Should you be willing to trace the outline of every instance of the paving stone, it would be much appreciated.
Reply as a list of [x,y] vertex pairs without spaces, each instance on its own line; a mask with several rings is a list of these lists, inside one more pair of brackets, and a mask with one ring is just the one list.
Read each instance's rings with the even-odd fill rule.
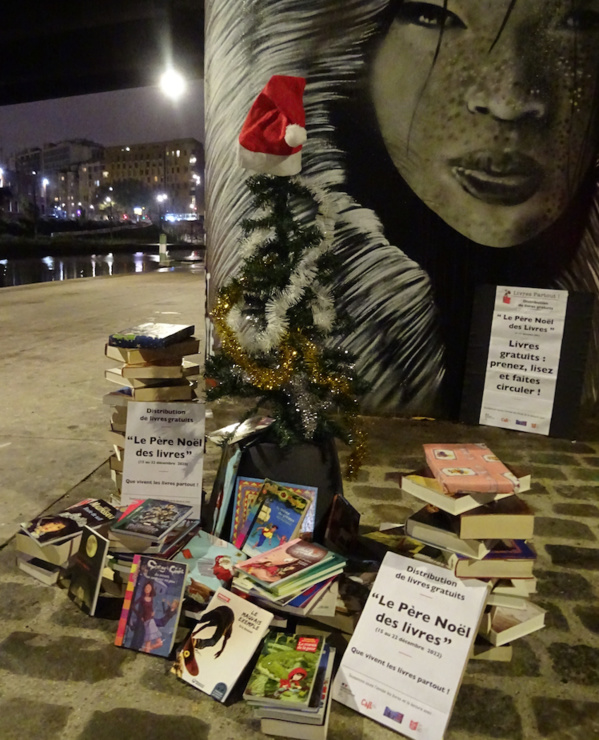
[[574,469],[572,468],[570,469],[571,475],[567,477],[571,479],[576,479],[586,481],[594,481],[599,482],[599,469],[595,469],[578,467]]
[[[552,439],[550,440],[546,440],[551,449],[557,452],[566,452],[578,454],[587,454],[591,455],[596,454],[596,449],[592,446],[584,442]],[[593,440],[597,439],[597,433],[595,430],[588,438]]]
[[118,738],[126,738],[130,740],[171,740],[175,738],[194,738],[194,740],[202,740],[208,737],[209,731],[209,725],[196,717],[176,715],[165,715],[128,708],[126,710],[116,709],[106,712],[94,712],[77,740],[114,740]]
[[18,619],[25,622],[38,616],[42,605],[52,603],[54,595],[53,590],[48,587],[44,588],[36,583],[31,585],[24,585],[16,583],[0,584],[0,620]]
[[448,740],[452,739],[452,730],[459,731],[465,731],[480,734],[484,733],[484,737],[495,738],[509,738],[509,740],[519,740],[523,737],[521,720],[514,701],[510,695],[497,689],[488,689],[464,683],[459,692],[447,735]]
[[567,600],[591,600],[595,598],[592,586],[582,575],[575,573],[554,571],[535,569],[535,574],[538,580],[537,587],[538,596],[548,598],[559,598]]
[[[557,467],[534,465],[532,468],[532,475],[533,479],[545,479],[561,481],[562,480],[567,480],[574,476],[569,476]],[[588,472],[593,472],[589,470]]]
[[578,460],[574,455],[563,453],[549,452],[537,453],[535,452],[530,455],[531,462],[536,470],[537,465],[548,465],[571,466],[578,464]]
[[65,737],[64,730],[69,717],[73,710],[72,708],[19,698],[0,700],[0,710],[1,724],[0,735],[3,740],[19,740],[41,738],[40,728],[43,728],[43,740],[61,740]]
[[369,523],[378,525],[382,522],[403,523],[408,516],[413,513],[414,509],[406,506],[393,505],[387,504],[372,504],[365,510],[362,513],[361,521],[364,523]]
[[599,649],[586,645],[572,645],[557,642],[550,645],[547,649],[553,663],[553,669],[559,677],[563,683],[571,682],[588,686],[599,686]]
[[553,511],[557,514],[561,514],[570,516],[594,518],[599,517],[599,507],[592,504],[574,503],[558,503],[553,505]]
[[90,684],[120,676],[124,664],[133,659],[133,654],[128,651],[115,649],[114,645],[87,639],[28,632],[12,632],[0,645],[0,668],[9,671],[16,676],[20,675],[58,681],[80,681]]
[[526,496],[534,494],[544,495],[549,493],[547,487],[537,481],[533,481],[531,486],[530,491],[526,492]]
[[394,503],[398,501],[400,494],[399,489],[394,487],[380,487],[370,486],[354,485],[352,488],[353,495],[360,498],[365,499],[371,502],[387,502]]
[[599,737],[599,702],[564,700],[540,696],[532,698],[532,705],[536,720],[538,730],[541,737],[559,740],[588,740]]
[[563,485],[559,484],[555,486],[556,493],[560,496],[569,499],[576,499],[590,501],[595,501],[599,502],[599,486],[579,485],[580,486],[570,485]]
[[585,456],[581,457],[581,459],[583,463],[592,467],[599,467],[599,456],[595,455],[596,456]]
[[594,633],[599,635],[599,608],[594,606],[575,606],[574,611],[586,629]]
[[571,540],[586,540],[595,541],[596,537],[591,530],[586,524],[571,519],[535,516],[534,532],[535,536],[541,536],[547,538],[567,538]]
[[545,619],[545,627],[565,632],[570,632],[570,627],[567,619],[561,610],[556,604],[552,602],[535,599],[535,603],[547,612]]
[[531,647],[529,643],[524,640],[517,640],[513,646],[513,651],[512,660],[508,662],[476,660],[470,660],[467,665],[467,673],[471,675],[484,674],[482,675],[517,677],[536,677],[541,675],[539,658]]
[[599,549],[586,548],[582,548],[566,545],[558,545],[546,544],[545,548],[551,558],[553,564],[564,567],[573,568],[589,571],[599,570]]

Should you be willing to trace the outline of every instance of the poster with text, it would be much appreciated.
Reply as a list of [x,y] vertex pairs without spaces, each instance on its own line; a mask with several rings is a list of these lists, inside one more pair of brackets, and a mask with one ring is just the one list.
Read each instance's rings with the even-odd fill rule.
[[487,585],[474,579],[460,580],[448,569],[408,558],[392,553],[387,553],[372,588],[369,598],[343,658],[333,686],[333,699],[404,735],[421,740],[437,740],[442,738],[449,720],[487,596]]
[[568,291],[498,286],[496,292],[484,388],[480,414],[480,423],[494,426],[548,435],[550,430],[568,299]]
[[121,498],[124,504],[142,498],[153,498],[193,505],[193,518],[199,518],[201,506],[205,427],[205,405],[200,403],[174,402],[129,402],[127,414],[126,439]]

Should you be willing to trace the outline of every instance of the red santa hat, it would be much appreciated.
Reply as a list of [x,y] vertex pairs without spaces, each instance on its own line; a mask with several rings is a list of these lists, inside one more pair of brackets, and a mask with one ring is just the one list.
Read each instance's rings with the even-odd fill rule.
[[252,106],[242,128],[239,139],[239,161],[242,167],[253,170],[259,173],[287,176],[298,174],[301,170],[301,148],[306,139],[305,116],[303,105],[303,93],[306,82],[304,78],[291,76],[274,75],[270,79]]

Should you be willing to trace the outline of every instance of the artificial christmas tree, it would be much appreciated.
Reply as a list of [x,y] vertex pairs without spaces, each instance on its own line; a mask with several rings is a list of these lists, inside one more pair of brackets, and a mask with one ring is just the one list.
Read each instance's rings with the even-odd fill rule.
[[[276,86],[268,84],[261,96],[259,115],[253,110],[248,118],[252,123],[252,136],[243,138],[244,153],[249,141],[262,157],[252,160],[252,168],[261,168],[261,174],[251,176],[247,181],[256,215],[243,221],[244,240],[241,246],[241,263],[238,273],[219,292],[211,317],[222,344],[206,362],[207,400],[231,396],[256,399],[251,414],[263,407],[275,421],[266,432],[271,441],[285,450],[294,445],[307,443],[328,446],[335,437],[352,446],[348,467],[350,476],[357,471],[364,453],[364,440],[358,417],[358,396],[362,389],[349,356],[338,347],[346,325],[335,309],[335,298],[331,286],[336,260],[331,250],[334,215],[326,211],[326,197],[297,178],[265,173],[282,171],[280,148],[271,141],[274,131],[284,138],[290,125],[295,127],[292,143],[303,120],[297,121],[297,96],[304,88],[296,82],[299,78],[279,78]],[[302,146],[288,147],[295,162]],[[294,104],[280,98],[286,91]],[[272,107],[265,113],[264,95]],[[264,139],[260,140],[260,120],[263,124]],[[277,160],[274,166],[269,150]]]

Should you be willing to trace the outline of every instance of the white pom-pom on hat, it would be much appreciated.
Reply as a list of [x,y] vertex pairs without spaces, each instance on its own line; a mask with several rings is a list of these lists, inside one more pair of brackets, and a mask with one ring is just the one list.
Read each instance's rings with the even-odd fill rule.
[[307,138],[306,129],[298,124],[291,124],[287,126],[284,137],[287,144],[291,147],[295,147],[303,145]]

